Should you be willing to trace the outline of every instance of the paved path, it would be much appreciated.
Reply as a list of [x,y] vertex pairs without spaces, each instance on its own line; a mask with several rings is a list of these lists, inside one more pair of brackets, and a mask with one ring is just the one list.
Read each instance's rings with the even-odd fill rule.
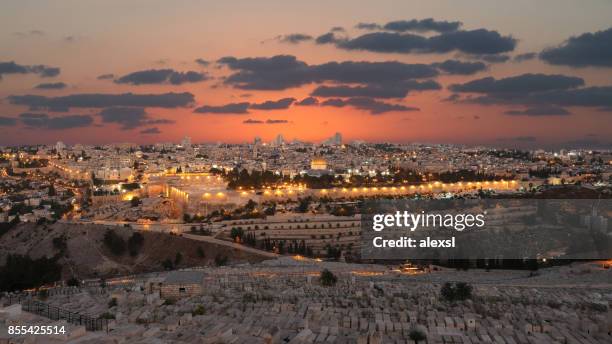
[[183,233],[181,236],[189,239],[211,243],[225,246],[241,250],[247,252],[267,257],[272,258],[276,258],[280,255],[273,253],[257,249],[247,246],[227,241],[214,238],[210,236],[206,236]]

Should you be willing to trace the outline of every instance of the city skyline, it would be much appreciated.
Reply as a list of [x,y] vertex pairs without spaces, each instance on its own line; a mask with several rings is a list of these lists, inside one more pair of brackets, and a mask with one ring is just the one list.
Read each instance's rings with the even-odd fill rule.
[[474,1],[458,5],[448,2],[417,3],[388,1],[388,6],[349,6],[348,2],[293,4],[269,1],[256,4],[226,5],[189,2],[180,3],[82,4],[77,2],[8,4],[2,14],[0,42],[0,145],[49,144],[59,141],[82,144],[177,142],[187,135],[195,142],[249,143],[256,135],[269,142],[281,132],[286,139],[320,142],[341,131],[345,141],[362,140],[373,142],[423,142],[534,148],[568,147],[609,148],[612,129],[608,124],[612,100],[612,49],[609,44],[612,31],[607,16],[612,4],[601,1],[588,2],[578,14],[572,2],[553,2],[498,4]]

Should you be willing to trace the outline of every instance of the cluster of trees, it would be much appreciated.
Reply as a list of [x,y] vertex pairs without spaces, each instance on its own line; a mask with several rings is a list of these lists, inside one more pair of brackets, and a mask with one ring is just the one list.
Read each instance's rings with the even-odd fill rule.
[[131,237],[126,241],[112,229],[106,231],[104,236],[103,241],[105,245],[113,254],[118,256],[123,255],[127,250],[132,257],[137,256],[144,244],[144,237],[141,233],[137,232],[132,233]]
[[37,259],[33,259],[26,255],[16,255],[8,254],[5,265],[0,266],[0,291],[12,291],[36,288],[49,283],[57,281],[61,279],[61,265],[57,264],[58,257],[48,258],[44,257]]
[[21,168],[40,168],[48,166],[48,160],[46,159],[33,159],[31,160],[19,160],[18,163],[18,167]]
[[446,282],[441,288],[440,293],[441,297],[448,302],[463,301],[471,298],[472,294],[473,287],[465,282],[458,282],[454,283],[450,282]]
[[236,189],[240,187],[245,188],[250,188],[261,189],[263,186],[275,184],[283,180],[283,176],[274,174],[270,171],[259,171],[255,170],[250,173],[245,169],[239,170],[236,167],[224,176],[228,182],[228,187],[231,189]]
[[310,257],[313,257],[314,255],[312,248],[306,245],[305,241],[303,239],[300,243],[296,240],[291,241],[287,244],[286,240],[273,240],[269,238],[264,239],[259,241],[257,246],[261,249],[268,251],[278,251],[279,254],[297,254]]
[[0,225],[0,237],[16,226],[20,223],[20,219],[18,215],[16,215],[11,221],[7,222],[1,222]]
[[162,267],[166,270],[172,270],[176,268],[183,260],[183,255],[179,252],[177,252],[175,256],[174,260],[167,258],[162,262]]
[[336,284],[337,282],[337,278],[330,270],[326,269],[325,269],[321,271],[320,276],[320,281],[321,285],[326,286],[332,286]]

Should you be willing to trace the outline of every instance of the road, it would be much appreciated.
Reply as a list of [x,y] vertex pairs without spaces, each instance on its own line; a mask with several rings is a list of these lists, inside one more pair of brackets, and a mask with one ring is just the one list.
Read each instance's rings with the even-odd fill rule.
[[271,258],[276,258],[280,256],[277,254],[261,250],[235,243],[214,238],[210,236],[194,235],[195,234],[182,233],[182,237],[194,240],[206,242],[229,247],[233,248],[247,252]]

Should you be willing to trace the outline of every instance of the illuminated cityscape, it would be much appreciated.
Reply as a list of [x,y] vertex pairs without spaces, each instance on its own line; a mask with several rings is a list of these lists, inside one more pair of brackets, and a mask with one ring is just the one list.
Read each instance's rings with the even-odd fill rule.
[[612,54],[611,2],[595,0],[488,1],[484,0],[279,1],[15,1],[0,4],[0,344],[109,343],[301,344],[312,343],[368,344],[407,343],[589,344],[612,343]]

